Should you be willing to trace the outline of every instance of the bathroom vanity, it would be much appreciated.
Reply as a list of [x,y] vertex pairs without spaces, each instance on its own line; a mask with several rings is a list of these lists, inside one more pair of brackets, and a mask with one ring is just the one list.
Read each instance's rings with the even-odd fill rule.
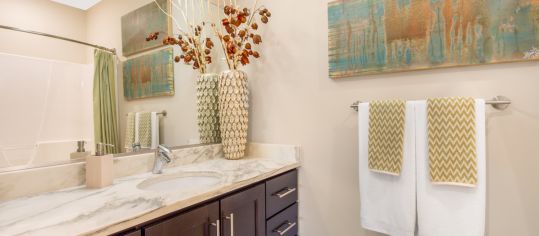
[[[136,156],[116,157],[114,161],[115,179],[113,185],[99,189],[89,189],[84,186],[76,186],[55,191],[16,197],[0,200],[0,235],[138,235],[243,236],[292,236],[298,233],[298,187],[299,147],[289,145],[249,144],[247,158],[232,161],[224,159],[219,145],[212,145],[184,148],[173,150],[174,155],[171,162],[163,170],[163,174],[154,174],[150,172],[153,161],[153,153],[143,154]],[[54,185],[55,180],[42,173],[66,174],[80,171],[80,176],[84,176],[84,169],[79,162],[70,166],[49,167],[42,169],[0,174],[0,186],[7,186],[0,191],[1,197],[20,195],[20,190],[15,188],[10,189],[8,183],[17,178],[21,184],[30,180],[43,179],[41,183]]]
[[179,235],[200,236],[276,236],[284,235],[289,236],[296,236],[298,231],[297,218],[298,213],[297,192],[297,169],[288,172],[251,185],[247,187],[218,197],[189,208],[172,213],[143,223],[132,228],[116,234],[130,236],[140,235],[151,236]]

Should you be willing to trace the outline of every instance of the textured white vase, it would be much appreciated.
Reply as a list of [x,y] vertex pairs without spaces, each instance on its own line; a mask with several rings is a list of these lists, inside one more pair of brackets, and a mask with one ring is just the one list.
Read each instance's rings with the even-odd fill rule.
[[226,159],[236,160],[244,157],[247,141],[248,119],[248,83],[246,73],[238,70],[223,71],[219,77],[219,106],[220,126],[223,151]]
[[219,94],[218,83],[219,78],[217,74],[209,73],[205,74],[202,74],[197,81],[197,105],[198,115],[197,115],[200,141],[202,144],[221,143],[221,137],[219,125],[219,103],[218,98]]

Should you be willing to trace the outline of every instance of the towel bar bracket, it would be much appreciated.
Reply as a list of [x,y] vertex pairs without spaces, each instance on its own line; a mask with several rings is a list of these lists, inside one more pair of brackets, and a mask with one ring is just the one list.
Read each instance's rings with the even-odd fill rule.
[[362,101],[357,101],[355,102],[349,107],[355,110],[357,112],[359,108],[358,107],[361,102]]
[[486,104],[492,105],[493,108],[499,110],[505,110],[511,104],[511,100],[509,98],[500,95],[495,97],[491,100],[486,102]]
[[[492,106],[494,109],[501,110],[505,110],[511,104],[511,100],[509,98],[499,95],[501,96],[497,96],[490,100],[487,100],[485,103]],[[360,101],[356,101],[350,106],[353,110],[354,109],[357,113],[359,104],[363,102]]]
[[161,115],[164,117],[168,116],[167,115],[167,111],[165,110],[163,110],[163,111],[156,114]]

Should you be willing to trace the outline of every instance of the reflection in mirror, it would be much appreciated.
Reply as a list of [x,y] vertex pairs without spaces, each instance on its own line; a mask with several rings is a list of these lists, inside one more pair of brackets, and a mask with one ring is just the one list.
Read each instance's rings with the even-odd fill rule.
[[77,158],[77,154],[70,155],[77,150],[77,142],[80,141],[80,145],[85,144],[84,148],[80,149],[81,153],[88,153],[86,146],[90,147],[94,144],[93,133],[92,96],[92,66],[89,65],[2,53],[0,57],[1,82],[0,91],[0,102],[3,111],[0,125],[0,146],[1,150],[0,159],[0,167],[39,165],[57,161],[68,160],[72,157]]
[[[0,120],[0,172],[82,160],[94,152],[96,141],[116,145],[108,148],[108,153],[145,152],[162,144],[172,147],[200,143],[197,124],[196,72],[180,63],[173,63],[173,56],[178,54],[177,49],[160,45],[146,47],[142,45],[125,45],[125,27],[121,18],[138,11],[137,19],[146,19],[157,12],[140,12],[144,7],[153,4],[154,0],[103,0],[88,8],[81,9],[47,0],[6,0],[1,2],[0,30],[0,107],[3,111]],[[131,43],[144,44],[145,38],[151,29],[146,29],[150,23],[141,22],[137,27],[130,29],[134,36]],[[157,93],[153,97],[147,89],[172,89],[168,96]],[[169,54],[163,54],[167,62],[158,62],[155,55],[170,50]],[[164,88],[158,82],[167,79],[172,86]],[[128,91],[135,91],[146,94],[135,98]],[[215,63],[208,70],[219,71],[219,63]],[[169,74],[155,69],[168,66]],[[107,48],[114,48],[116,55],[106,52]],[[24,33],[13,28],[31,31]],[[126,69],[126,65],[136,65]]]

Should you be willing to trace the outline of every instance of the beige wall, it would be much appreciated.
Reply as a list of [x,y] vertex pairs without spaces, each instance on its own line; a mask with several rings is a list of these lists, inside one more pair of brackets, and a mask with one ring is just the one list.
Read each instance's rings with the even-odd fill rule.
[[[84,11],[69,7],[47,0],[0,0],[0,25],[4,25],[42,32],[84,41],[86,38],[86,14]],[[46,37],[11,31],[0,29],[0,52],[41,58],[45,58],[80,63],[86,63],[86,53],[87,47],[81,45]]]
[[539,153],[537,149],[539,142],[539,66],[537,62],[484,66],[391,74],[334,80],[328,78],[327,25],[327,1],[294,0],[290,1],[263,1],[273,14],[268,28],[264,27],[262,60],[248,67],[251,86],[251,114],[250,139],[257,142],[301,144],[303,148],[304,163],[300,173],[300,225],[301,235],[314,236],[349,236],[378,235],[361,229],[359,217],[357,113],[348,107],[353,101],[392,98],[416,99],[445,96],[470,96],[488,98],[498,95],[506,95],[514,102],[508,110],[502,112],[488,109],[488,166],[487,231],[489,236],[530,236],[539,235],[539,170]]

